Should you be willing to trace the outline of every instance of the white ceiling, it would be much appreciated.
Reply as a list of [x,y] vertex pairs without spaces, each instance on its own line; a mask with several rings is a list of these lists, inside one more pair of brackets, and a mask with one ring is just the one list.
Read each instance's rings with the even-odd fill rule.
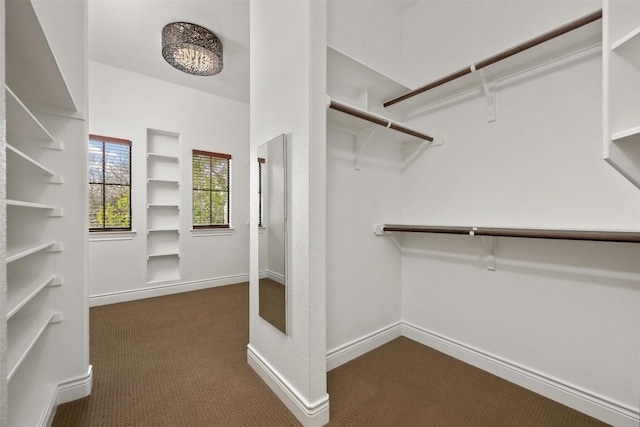
[[[89,0],[89,59],[95,61],[170,82],[212,93],[243,102],[249,102],[249,0]],[[176,21],[191,22],[202,26],[214,32],[222,42],[224,69],[216,76],[195,76],[184,73],[167,64],[161,54],[161,30],[164,25]]]

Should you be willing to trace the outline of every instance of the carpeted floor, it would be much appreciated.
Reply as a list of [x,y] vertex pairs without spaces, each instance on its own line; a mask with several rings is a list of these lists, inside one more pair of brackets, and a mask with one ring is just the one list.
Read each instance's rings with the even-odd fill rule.
[[[59,406],[53,427],[106,427],[297,426],[296,420],[246,363],[246,345],[248,341],[248,284],[240,284],[156,298],[91,308],[91,360],[94,370],[94,383],[91,397]],[[328,391],[330,395],[331,426],[603,426],[598,421],[405,338],[400,338],[328,373]]]

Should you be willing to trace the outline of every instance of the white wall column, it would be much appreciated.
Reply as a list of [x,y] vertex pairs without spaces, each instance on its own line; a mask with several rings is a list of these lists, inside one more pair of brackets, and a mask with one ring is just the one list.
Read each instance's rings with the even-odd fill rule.
[[257,167],[251,169],[251,233],[250,342],[248,350],[248,361],[300,421],[307,426],[325,425],[329,418],[328,396],[326,392],[325,237],[326,127],[326,2],[317,0],[283,1],[252,0],[250,4],[251,70],[250,122],[251,158],[256,158],[256,147],[282,133],[287,134],[289,183],[288,224],[288,332],[286,336],[258,316],[258,234]]

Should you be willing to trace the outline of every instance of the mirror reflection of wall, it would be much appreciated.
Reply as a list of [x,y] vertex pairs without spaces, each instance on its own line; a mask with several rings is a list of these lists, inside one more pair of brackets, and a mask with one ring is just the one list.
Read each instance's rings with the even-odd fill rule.
[[283,134],[258,147],[259,189],[260,202],[259,225],[260,230],[259,239],[259,315],[282,332],[286,334],[286,307],[287,303],[286,256],[287,252],[286,243],[286,138]]

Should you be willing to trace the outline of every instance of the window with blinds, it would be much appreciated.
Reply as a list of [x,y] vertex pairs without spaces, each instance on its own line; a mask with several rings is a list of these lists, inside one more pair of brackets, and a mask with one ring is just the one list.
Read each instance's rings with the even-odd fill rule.
[[231,155],[197,150],[193,150],[192,171],[193,181],[193,228],[230,228],[230,177]]
[[89,222],[89,231],[108,231],[131,230],[131,141],[127,140],[96,135],[89,135]]

